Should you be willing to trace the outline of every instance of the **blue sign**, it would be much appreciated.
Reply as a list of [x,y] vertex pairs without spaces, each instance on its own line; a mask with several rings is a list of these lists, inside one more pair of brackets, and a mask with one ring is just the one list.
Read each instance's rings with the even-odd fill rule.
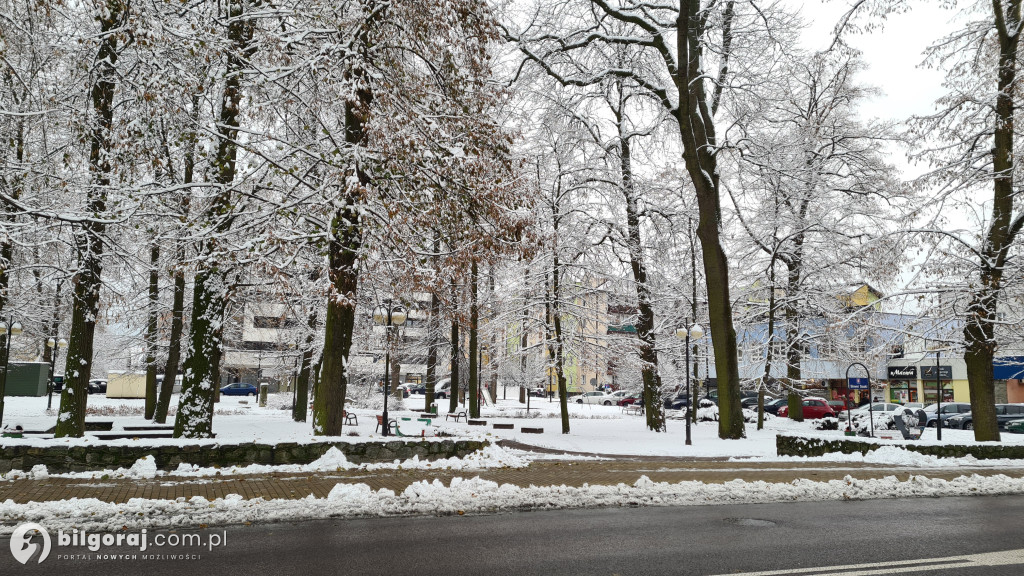
[[869,378],[848,378],[848,389],[853,390],[869,390]]

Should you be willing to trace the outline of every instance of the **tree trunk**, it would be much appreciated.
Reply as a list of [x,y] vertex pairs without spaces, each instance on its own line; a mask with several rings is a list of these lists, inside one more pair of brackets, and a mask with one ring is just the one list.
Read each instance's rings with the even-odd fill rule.
[[625,197],[626,204],[628,235],[628,250],[638,305],[637,334],[640,342],[639,355],[642,366],[643,394],[644,406],[648,428],[654,431],[665,431],[666,426],[661,398],[661,382],[658,370],[658,358],[656,348],[656,337],[654,331],[654,313],[644,256],[640,225],[640,211],[634,186],[631,164],[631,148],[628,140],[622,136],[624,128],[620,122],[620,171],[622,191]]
[[[184,306],[186,287],[185,272],[181,265],[186,256],[185,244],[181,238],[176,238],[175,243],[176,264],[172,269],[171,275],[173,279],[172,317],[167,361],[164,372],[164,379],[161,385],[154,414],[154,422],[162,424],[166,423],[171,398],[177,379],[181,357],[181,343],[184,325]],[[194,175],[195,157],[194,153],[197,142],[196,130],[190,130],[188,134],[187,145],[184,156],[182,182],[187,185],[193,183]],[[183,227],[187,223],[190,205],[190,197],[187,193],[179,195],[180,222]],[[192,98],[192,117],[193,127],[198,125],[200,109],[199,96],[194,94]],[[167,157],[168,166],[173,165],[168,148]]]
[[471,262],[470,279],[470,304],[468,366],[469,370],[468,379],[469,409],[469,417],[475,419],[480,417],[479,413],[480,409],[479,402],[480,384],[478,370],[478,351],[479,347],[478,338],[479,307],[478,302],[478,264],[475,259]]
[[[172,274],[174,282],[173,290],[172,317],[167,363],[164,372],[164,379],[161,385],[154,415],[154,422],[162,424],[166,422],[169,409],[170,401],[177,378],[179,369],[181,342],[183,331],[184,301],[186,286],[184,271],[176,267]],[[179,262],[183,259],[184,255],[183,249],[179,248],[178,257]]]
[[458,404],[460,395],[459,382],[460,342],[460,338],[458,320],[454,318],[451,323],[450,339],[451,353],[450,391],[451,395],[449,401],[449,413],[453,413],[458,411]]
[[220,366],[224,317],[228,295],[227,275],[213,255],[219,243],[217,236],[231,229],[232,187],[235,180],[240,107],[242,96],[241,83],[243,71],[253,51],[254,20],[245,15],[246,3],[236,0],[228,0],[229,23],[227,33],[231,48],[227,56],[226,67],[217,132],[218,144],[213,163],[218,191],[206,213],[215,233],[203,241],[199,268],[195,277],[189,349],[184,365],[184,377],[175,424],[174,437],[202,438],[212,436],[213,405],[220,382]]
[[[80,266],[73,277],[73,298],[71,327],[64,382],[55,437],[83,437],[87,394],[87,383],[91,376],[95,326],[99,311],[99,295],[101,284],[104,224],[96,221],[86,221],[75,235],[75,246]],[[110,184],[112,148],[111,131],[115,103],[116,75],[115,67],[118,59],[117,32],[123,26],[129,10],[128,5],[120,0],[108,0],[104,10],[97,13],[102,35],[96,60],[99,72],[90,94],[94,118],[90,136],[89,168],[93,180],[88,192],[87,213],[92,217],[101,218],[106,209],[106,191]]]
[[[435,401],[437,378],[437,363],[439,343],[438,338],[440,307],[440,300],[435,292],[431,292],[431,300],[427,325],[427,350],[425,382],[426,392],[424,409],[428,409]],[[435,242],[435,254],[439,249],[438,243]]]
[[301,358],[300,370],[296,380],[296,398],[292,412],[293,420],[297,422],[305,422],[307,418],[310,378],[312,366],[314,334],[317,326],[317,314],[315,310],[308,315],[307,325],[309,329],[306,338]]
[[796,387],[802,379],[801,360],[802,356],[800,348],[802,344],[799,332],[799,325],[800,317],[796,302],[800,282],[802,258],[802,234],[798,234],[797,239],[797,248],[793,257],[787,264],[788,269],[786,303],[785,311],[787,336],[786,362],[787,370],[787,383],[790,388],[787,400],[788,412],[788,417],[792,420],[800,422],[804,421],[802,398],[796,391]]
[[1014,172],[1016,66],[1020,39],[1021,5],[1020,0],[1011,0],[1005,8],[1000,0],[992,0],[999,45],[998,89],[996,99],[993,151],[994,191],[990,224],[981,250],[980,267],[980,281],[975,289],[968,311],[964,329],[965,357],[970,393],[975,439],[979,441],[1000,441],[1000,434],[996,417],[993,364],[996,348],[994,331],[1004,268],[1010,248],[1024,223],[1024,215],[1013,216],[1015,191],[1013,185]]
[[329,252],[331,290],[328,297],[322,372],[320,382],[314,400],[314,435],[337,436],[341,434],[344,406],[347,392],[349,357],[353,336],[358,278],[357,261],[362,242],[362,233],[358,219],[357,199],[353,191],[348,193],[344,207],[338,209],[333,219]]
[[719,396],[719,437],[725,439],[738,439],[746,436],[739,398],[739,377],[735,331],[733,327],[727,258],[720,241],[721,218],[719,176],[716,157],[717,149],[714,122],[707,101],[701,64],[701,46],[703,31],[700,0],[682,0],[677,23],[678,72],[673,79],[680,98],[676,117],[684,150],[683,161],[696,191],[699,215],[697,234],[701,242],[708,295],[709,327],[714,350]]
[[[562,433],[567,435],[570,431],[567,386],[564,370],[564,352],[561,319],[561,313],[559,305],[560,291],[560,271],[558,253],[556,249],[553,254],[550,301],[550,316],[554,330],[554,345],[551,351],[554,361],[554,366],[556,378],[560,412]],[[557,225],[555,229],[557,237]]]
[[776,312],[775,279],[775,268],[776,257],[773,252],[769,265],[769,287],[767,329],[767,337],[765,361],[765,365],[758,396],[758,417],[757,430],[763,429],[764,419],[764,405],[765,389],[771,378],[770,374],[773,360],[773,347]]
[[145,342],[147,350],[146,357],[146,386],[144,412],[145,419],[150,420],[154,418],[157,401],[157,370],[156,361],[158,329],[158,312],[157,307],[159,303],[159,264],[160,250],[155,237],[151,247],[150,262],[148,312],[148,318]]
[[[0,311],[5,311],[9,298],[10,272],[13,256],[13,242],[9,234],[0,234]],[[19,119],[17,134],[15,140],[15,155],[18,165],[23,165],[24,155],[24,122]],[[0,426],[2,426],[5,400],[7,373],[7,367],[0,372]],[[7,333],[0,335],[0,349],[4,350],[3,366],[8,367],[10,359],[7,355]],[[22,188],[21,178],[19,175],[14,181],[12,187],[12,195],[14,200],[19,200]],[[15,216],[10,213],[14,210],[5,203],[5,221],[13,223]],[[9,315],[5,315],[5,319],[10,320]]]

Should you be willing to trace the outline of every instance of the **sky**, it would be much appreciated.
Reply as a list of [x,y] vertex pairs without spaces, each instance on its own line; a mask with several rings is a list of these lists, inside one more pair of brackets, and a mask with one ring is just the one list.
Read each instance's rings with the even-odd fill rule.
[[[884,28],[870,33],[848,36],[848,42],[861,51],[868,67],[861,78],[864,83],[877,87],[883,93],[861,107],[865,116],[893,120],[903,120],[912,115],[932,112],[934,102],[942,93],[942,73],[922,66],[924,49],[956,27],[951,20],[957,12],[940,8],[930,3],[920,1],[913,3],[913,9],[907,13],[890,16]],[[802,6],[802,12],[811,24],[804,37],[805,46],[812,49],[824,49],[831,43],[834,28],[840,17],[848,8],[849,0],[788,0],[793,6]]]

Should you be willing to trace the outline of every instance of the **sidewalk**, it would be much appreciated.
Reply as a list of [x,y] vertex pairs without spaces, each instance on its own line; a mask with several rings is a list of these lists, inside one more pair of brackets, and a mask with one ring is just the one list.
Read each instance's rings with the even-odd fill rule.
[[[194,478],[162,475],[152,479],[126,478],[92,479],[49,478],[45,479],[22,479],[0,483],[0,503],[9,499],[17,503],[53,501],[75,498],[94,498],[105,502],[122,503],[134,498],[173,500],[201,496],[209,500],[237,493],[246,499],[296,499],[312,495],[323,499],[337,483],[365,484],[374,490],[386,488],[400,494],[413,482],[438,480],[447,486],[455,477],[470,478],[475,477],[520,487],[565,485],[569,486],[633,484],[644,475],[656,482],[698,481],[708,483],[723,483],[734,480],[788,483],[800,478],[817,481],[839,480],[847,476],[864,479],[894,476],[903,481],[912,475],[949,480],[960,476],[974,474],[989,476],[1000,474],[1015,478],[1024,478],[1024,468],[971,468],[967,467],[928,469],[854,463],[778,462],[748,462],[717,459],[690,459],[618,456],[612,459],[596,461],[542,460],[520,469],[458,470],[357,470],[311,473],[276,473]],[[509,445],[510,448],[546,451],[521,445]]]

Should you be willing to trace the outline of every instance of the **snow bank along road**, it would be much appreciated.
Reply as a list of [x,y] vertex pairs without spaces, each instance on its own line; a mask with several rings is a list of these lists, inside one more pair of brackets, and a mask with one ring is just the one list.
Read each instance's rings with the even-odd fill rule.
[[158,527],[195,528],[202,524],[213,525],[351,517],[483,514],[505,511],[607,507],[854,500],[949,496],[1024,494],[1024,470],[1018,463],[962,460],[955,466],[943,465],[942,459],[916,456],[912,462],[876,453],[877,464],[863,461],[832,462],[816,459],[686,462],[663,460],[532,460],[527,453],[491,446],[475,458],[445,462],[409,462],[356,466],[336,452],[308,465],[227,469],[201,469],[185,466],[171,474],[158,472],[152,460],[143,459],[130,469],[51,476],[38,469],[10,476],[0,487],[0,533],[8,534],[23,522],[36,522],[51,529],[125,530]]

